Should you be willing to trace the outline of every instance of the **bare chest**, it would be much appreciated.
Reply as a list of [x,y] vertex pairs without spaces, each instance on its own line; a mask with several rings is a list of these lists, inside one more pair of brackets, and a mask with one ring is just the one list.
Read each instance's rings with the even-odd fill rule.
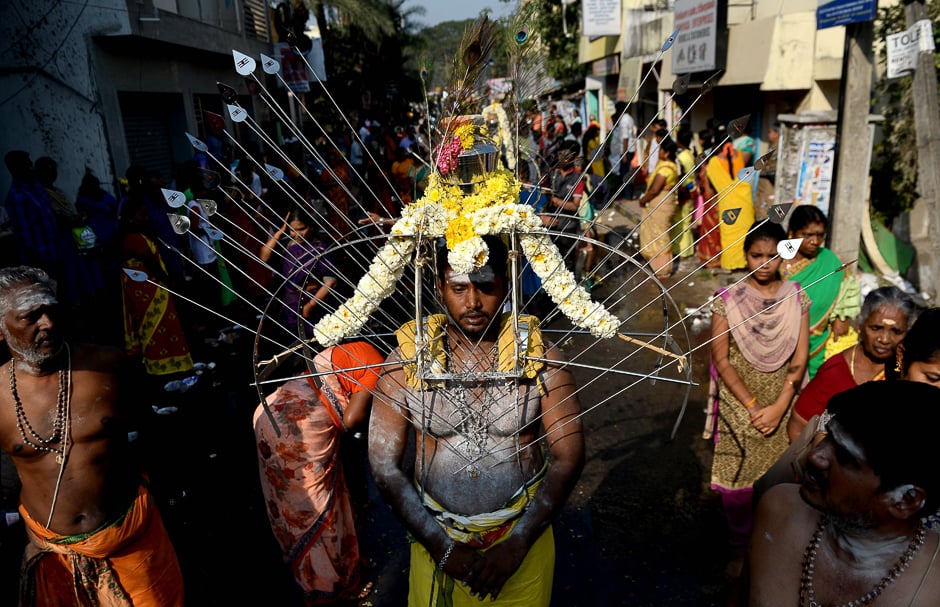
[[540,398],[537,386],[533,384],[519,384],[498,380],[447,381],[446,386],[423,391],[409,392],[406,397],[406,405],[417,428],[434,436],[443,437],[469,432],[475,429],[500,437],[517,434],[538,421]]
[[73,444],[100,437],[116,424],[118,417],[115,410],[116,385],[111,381],[82,382],[76,374],[62,378],[57,374],[41,377],[18,374],[8,386],[0,385],[0,447],[15,456],[26,456],[60,452],[65,442]]
[[936,534],[924,530],[922,539],[915,538],[893,566],[856,563],[849,564],[834,558],[823,549],[819,550],[820,557],[810,569],[804,564],[800,586],[805,588],[804,597],[818,605],[843,604],[902,605],[914,606],[938,604],[935,566],[939,539]]

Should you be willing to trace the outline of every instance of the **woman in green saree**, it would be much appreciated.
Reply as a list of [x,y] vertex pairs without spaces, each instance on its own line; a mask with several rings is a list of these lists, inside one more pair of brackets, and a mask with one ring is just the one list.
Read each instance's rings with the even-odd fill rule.
[[810,322],[810,335],[808,373],[811,380],[815,375],[817,370],[828,357],[857,343],[857,335],[849,321],[857,316],[861,308],[860,285],[852,273],[839,268],[843,265],[837,255],[824,246],[828,222],[825,214],[813,205],[799,205],[793,210],[788,225],[789,238],[803,238],[796,257],[782,265],[781,272],[784,278],[799,282],[812,300],[809,316]]

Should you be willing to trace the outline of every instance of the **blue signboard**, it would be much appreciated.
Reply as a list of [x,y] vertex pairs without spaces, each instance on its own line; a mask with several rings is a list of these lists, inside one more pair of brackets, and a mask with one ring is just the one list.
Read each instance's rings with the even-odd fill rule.
[[819,5],[817,11],[817,30],[854,23],[874,20],[877,8],[877,0],[819,0]]

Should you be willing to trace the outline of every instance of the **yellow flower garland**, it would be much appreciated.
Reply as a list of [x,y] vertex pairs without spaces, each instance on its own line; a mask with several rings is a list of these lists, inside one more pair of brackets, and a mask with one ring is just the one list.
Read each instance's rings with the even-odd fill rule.
[[[450,183],[438,172],[432,173],[423,196],[404,208],[401,217],[392,228],[390,241],[379,253],[369,270],[356,287],[356,293],[333,314],[321,319],[314,329],[317,340],[324,345],[332,345],[360,330],[382,300],[390,294],[415,250],[415,236],[428,239],[445,237],[448,249],[448,263],[457,273],[472,273],[487,262],[489,252],[481,236],[513,232],[521,234],[520,244],[546,292],[572,322],[599,337],[609,338],[616,334],[620,322],[602,304],[594,302],[565,267],[561,254],[542,229],[541,220],[531,207],[519,203],[520,183],[509,169],[497,169],[474,181],[468,194],[461,186]],[[456,127],[454,136],[464,150],[473,149],[475,126],[469,123]]]

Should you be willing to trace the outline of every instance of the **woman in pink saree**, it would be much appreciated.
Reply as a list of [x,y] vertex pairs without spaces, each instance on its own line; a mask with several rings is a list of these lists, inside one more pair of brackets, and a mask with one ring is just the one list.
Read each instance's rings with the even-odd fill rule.
[[346,431],[366,423],[380,363],[385,359],[374,347],[364,342],[350,342],[328,348],[317,354],[314,360],[315,377],[303,377],[287,381],[265,400],[281,434],[279,438],[263,405],[257,408],[254,419],[261,483],[271,527],[297,583],[302,588],[306,605],[331,604],[336,601],[356,599],[359,592],[359,552],[354,516],[340,458],[340,439]]

